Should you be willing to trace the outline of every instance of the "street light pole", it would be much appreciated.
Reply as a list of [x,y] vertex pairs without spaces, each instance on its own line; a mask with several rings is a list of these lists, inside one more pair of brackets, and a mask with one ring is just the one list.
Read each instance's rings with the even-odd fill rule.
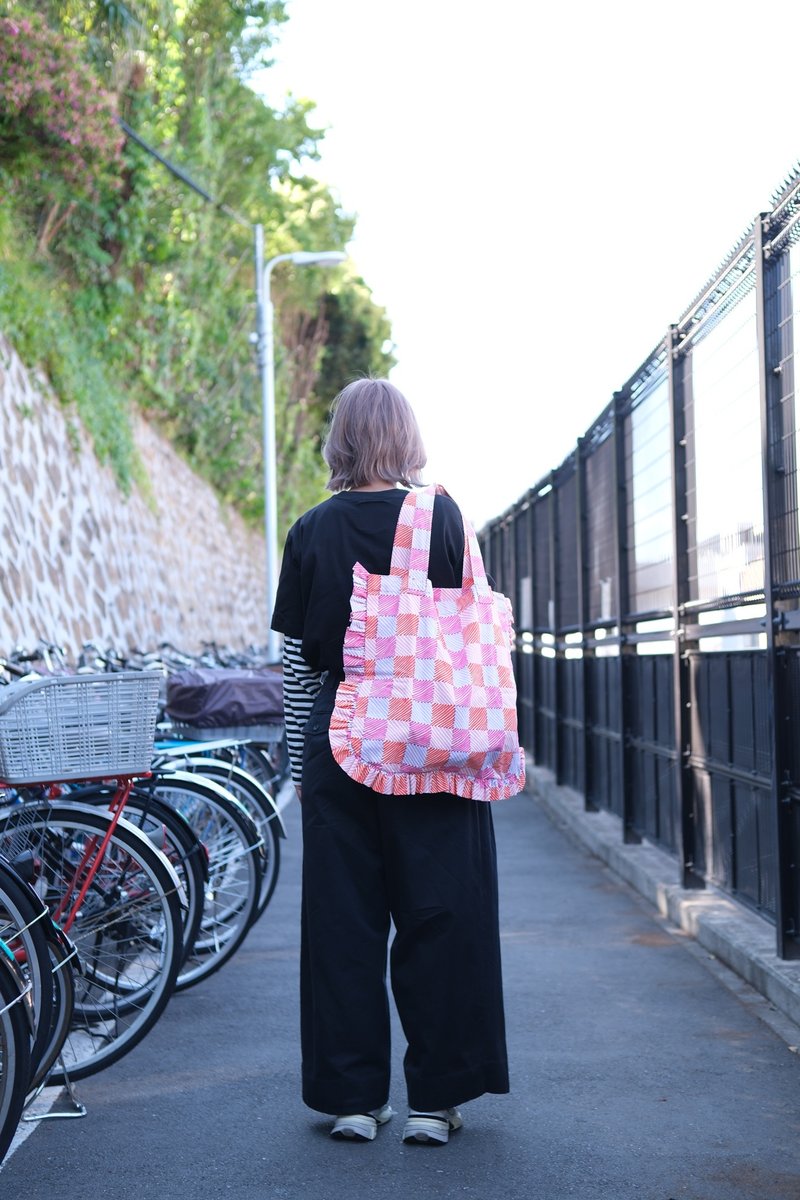
[[[271,617],[278,577],[277,549],[277,505],[274,370],[274,317],[269,290],[269,280],[265,273],[263,225],[257,224],[255,228],[257,357],[261,390],[263,432],[262,430],[266,577],[267,622]],[[279,654],[279,637],[268,625],[267,654],[269,662],[277,661]]]
[[[254,226],[255,240],[256,302],[256,334],[257,356],[262,402],[263,436],[264,506],[266,556],[267,616],[268,623],[273,610],[278,578],[277,506],[274,335],[274,313],[270,290],[272,270],[278,263],[288,261],[298,265],[334,266],[346,260],[346,254],[334,251],[301,251],[277,255],[264,264],[264,243],[263,226],[258,224]],[[268,628],[267,653],[269,662],[277,662],[279,657],[279,634]]]

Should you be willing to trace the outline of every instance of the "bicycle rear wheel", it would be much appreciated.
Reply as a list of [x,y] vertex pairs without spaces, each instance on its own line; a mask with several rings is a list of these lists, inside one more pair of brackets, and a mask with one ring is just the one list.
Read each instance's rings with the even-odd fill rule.
[[176,985],[176,990],[181,990],[209,976],[221,967],[238,949],[252,923],[260,895],[262,842],[256,827],[242,806],[230,793],[213,781],[185,772],[170,772],[154,777],[147,786],[161,799],[172,805],[186,818],[208,853],[209,877],[206,889],[206,900],[200,929],[192,950],[182,966]]
[[[145,788],[133,788],[125,803],[124,812],[125,820],[140,830],[167,859],[176,872],[186,895],[186,904],[182,911],[184,958],[190,954],[201,926],[208,875],[208,863],[206,853],[199,839],[185,818],[173,807]],[[86,787],[75,791],[71,796],[77,801],[107,808],[114,794],[113,790],[106,787]]]
[[[118,1060],[138,1043],[160,1016],[173,990],[183,952],[180,883],[167,862],[142,833],[120,819],[69,931],[84,969],[76,981],[74,1017],[63,1050],[63,1060],[71,1078],[80,1079]],[[62,801],[25,803],[0,815],[0,852],[5,842],[24,836],[37,861],[40,887],[50,911],[55,913],[72,888],[77,863],[108,833],[109,815],[83,803]]]
[[285,732],[279,741],[261,742],[246,741],[230,749],[221,749],[215,752],[222,758],[228,759],[252,775],[271,793],[277,793],[284,781],[288,778],[289,770],[288,750]]
[[200,756],[180,760],[180,768],[217,782],[232,794],[243,806],[255,824],[263,842],[261,887],[254,917],[255,921],[264,913],[277,884],[280,862],[280,838],[284,836],[282,822],[271,795],[266,787],[248,772],[231,762]]

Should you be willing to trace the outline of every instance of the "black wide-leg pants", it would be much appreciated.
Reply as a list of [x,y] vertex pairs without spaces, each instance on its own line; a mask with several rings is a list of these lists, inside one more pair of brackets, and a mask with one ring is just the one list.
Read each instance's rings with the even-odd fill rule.
[[327,735],[335,697],[335,680],[323,686],[307,726],[302,777],[302,811],[304,847],[301,964],[301,1019],[303,1098],[308,1107],[331,1114],[362,1112],[379,1107],[388,1100],[390,1081],[390,1027],[386,972],[391,921],[396,929],[390,956],[391,986],[407,1043],[404,1065],[409,1107],[424,1111],[446,1108],[487,1093],[509,1091],[499,945],[496,853],[490,805],[445,794],[405,797],[383,796],[351,780],[333,759]]

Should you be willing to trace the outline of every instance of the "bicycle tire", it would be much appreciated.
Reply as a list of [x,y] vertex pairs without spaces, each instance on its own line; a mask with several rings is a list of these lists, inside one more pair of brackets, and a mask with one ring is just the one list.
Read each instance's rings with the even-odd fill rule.
[[222,749],[218,752],[220,756],[228,759],[252,775],[272,794],[276,794],[284,780],[288,777],[288,747],[284,750],[286,743],[285,732],[279,741],[262,743],[251,741],[243,742],[229,749]]
[[272,740],[268,742],[255,742],[251,743],[253,749],[266,760],[271,777],[271,787],[277,792],[290,774],[290,763],[288,753],[288,743],[285,727],[279,740]]
[[14,1137],[25,1102],[30,1078],[30,1053],[32,1026],[32,1015],[26,1009],[24,989],[28,984],[0,947],[0,1162],[1,1164]]
[[182,965],[174,988],[179,991],[199,982],[219,970],[238,949],[251,926],[260,895],[261,877],[260,857],[262,844],[257,828],[241,804],[219,784],[187,772],[173,771],[154,775],[146,786],[184,815],[208,852],[209,874],[204,911],[200,932],[188,957]]
[[253,920],[258,920],[263,914],[276,888],[280,866],[280,839],[285,835],[279,813],[269,792],[264,785],[248,772],[232,763],[217,758],[197,757],[192,756],[178,761],[180,769],[195,773],[221,784],[242,804],[254,822],[263,842],[261,889]]
[[[183,951],[180,884],[168,862],[137,829],[120,819],[70,932],[81,959],[83,971],[77,979],[73,1021],[63,1049],[63,1060],[71,1079],[79,1080],[117,1061],[137,1045],[161,1015],[174,988]],[[0,814],[0,851],[5,840],[25,830],[29,845],[41,863],[42,880],[48,892],[43,897],[53,912],[89,839],[101,839],[108,829],[109,814],[77,801],[62,800],[53,802],[32,802]],[[24,825],[14,825],[10,818],[25,809]]]
[[62,1051],[70,1030],[74,1014],[76,990],[74,971],[77,958],[75,950],[64,942],[53,939],[48,946],[51,963],[51,979],[54,1002],[52,1017],[47,1038],[39,1065],[32,1073],[28,1088],[29,1098],[49,1079],[54,1083],[64,1083],[63,1071],[53,1071],[54,1067]]
[[50,968],[47,924],[49,917],[41,899],[17,873],[7,857],[0,861],[0,938],[9,946],[25,978],[31,982],[34,1019],[34,1032],[31,1048],[31,1071],[37,1070],[45,1049],[53,1013],[53,998],[49,980]]

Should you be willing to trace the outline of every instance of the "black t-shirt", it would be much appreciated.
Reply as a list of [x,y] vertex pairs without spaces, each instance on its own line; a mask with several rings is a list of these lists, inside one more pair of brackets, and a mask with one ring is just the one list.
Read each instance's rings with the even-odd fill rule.
[[[349,619],[353,582],[352,569],[357,561],[371,574],[389,574],[394,536],[400,509],[408,491],[394,488],[376,492],[341,491],[307,512],[291,528],[287,537],[271,626],[275,630],[302,641],[302,656],[311,667],[343,678],[342,648]],[[428,576],[436,587],[460,587],[462,578],[464,547],[463,520],[459,509],[449,496],[435,496]]]

